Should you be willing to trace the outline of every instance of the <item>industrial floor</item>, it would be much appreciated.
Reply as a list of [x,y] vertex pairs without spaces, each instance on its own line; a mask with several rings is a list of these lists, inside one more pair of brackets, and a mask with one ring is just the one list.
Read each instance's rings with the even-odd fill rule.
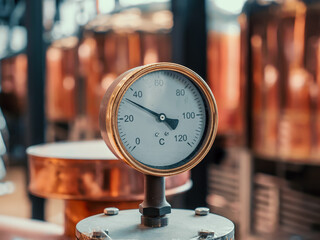
[[[25,167],[19,166],[10,166],[7,170],[7,174],[4,181],[12,181],[15,187],[15,191],[11,194],[0,196],[0,215],[4,215],[25,218],[30,218],[31,212],[31,205],[28,198],[26,180],[26,171]],[[45,220],[52,223],[63,225],[64,221],[64,217],[63,213],[64,209],[64,204],[63,200],[53,199],[48,199],[46,202],[45,216]]]

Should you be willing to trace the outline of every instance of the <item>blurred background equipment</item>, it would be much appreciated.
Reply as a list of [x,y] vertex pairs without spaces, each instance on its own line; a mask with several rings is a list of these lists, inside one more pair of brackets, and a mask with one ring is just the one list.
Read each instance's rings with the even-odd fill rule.
[[[206,24],[205,5],[205,1],[187,0],[188,1],[172,0],[171,3],[174,23],[172,31],[172,61],[183,65],[198,73],[203,79],[206,79]],[[186,207],[189,209],[194,209],[199,206],[206,206],[207,186],[207,171],[206,171],[210,155],[207,155],[203,161],[191,170],[191,178],[195,186],[203,186],[200,188],[193,187],[190,191],[187,192],[186,203]]]
[[207,204],[212,211],[228,217],[237,224],[237,239],[319,239],[320,229],[319,209],[320,133],[319,27],[319,2],[315,0],[112,0],[35,0],[28,2],[24,0],[0,0],[0,179],[0,215],[40,218],[64,226],[64,201],[49,199],[46,205],[43,199],[35,197],[29,202],[27,191],[27,157],[25,153],[27,146],[45,142],[86,140],[100,138],[98,126],[98,113],[102,95],[116,77],[130,68],[154,62],[169,61],[180,63],[196,71],[205,79],[215,95],[219,111],[219,125],[216,143],[205,161],[192,170],[191,178],[195,185],[201,184],[202,188],[193,188],[181,198],[188,208]]
[[[100,15],[88,23],[84,28],[84,37],[80,44],[78,49],[80,69],[81,69],[80,76],[84,83],[85,109],[82,110],[87,122],[85,131],[87,137],[95,137],[99,136],[98,118],[99,106],[103,95],[108,87],[117,76],[131,68],[155,62],[167,61],[171,61],[171,41],[170,34],[172,26],[172,14],[169,10],[168,2],[165,4],[144,4],[137,8],[133,8],[109,15]],[[75,135],[79,135],[77,129]]]
[[212,0],[206,0],[207,26],[207,75],[208,83],[211,88],[219,106],[219,114],[220,120],[218,132],[226,146],[235,145],[244,145],[245,143],[245,81],[240,74],[240,46],[241,42],[240,31],[240,26],[238,22],[238,18],[243,6],[245,0],[234,1]]
[[21,25],[25,10],[25,3],[22,1],[16,4],[12,1],[0,1],[0,29],[0,108],[1,114],[0,116],[2,136],[5,138],[7,150],[10,155],[10,161],[17,162],[23,162],[25,147],[24,140],[23,140],[25,132],[24,125],[22,118],[26,111],[26,100],[27,68],[27,57],[24,52],[27,44],[27,32],[25,27]]
[[6,165],[8,160],[7,157],[7,146],[8,142],[7,141],[8,136],[8,132],[6,128],[6,123],[1,110],[0,108],[0,196],[1,196],[12,193],[14,190],[14,184],[10,181],[8,181],[2,182],[6,175]]
[[318,143],[319,133],[318,106],[319,102],[318,65],[318,43],[320,35],[316,22],[319,15],[319,2],[315,1],[265,1],[248,2],[244,9],[244,13],[240,18],[243,36],[242,52],[247,55],[243,58],[242,70],[247,80],[248,101],[247,110],[248,145],[251,150],[253,158],[252,193],[252,234],[263,239],[274,239],[276,235],[282,238],[319,239],[319,227],[320,220],[316,213],[319,206],[320,194],[319,184],[314,184],[319,181],[319,147]]
[[233,221],[237,225],[236,239],[248,239],[251,232],[251,197],[252,166],[253,162],[251,154],[247,146],[247,135],[248,129],[246,124],[247,106],[247,92],[246,88],[247,80],[241,71],[241,66],[243,57],[241,27],[239,21],[239,17],[246,1],[232,1],[206,0],[206,7],[207,45],[206,52],[207,66],[206,70],[208,83],[212,90],[218,104],[219,116],[219,123],[217,140],[211,154],[207,170],[208,193],[206,199],[208,205],[212,211],[227,217]]

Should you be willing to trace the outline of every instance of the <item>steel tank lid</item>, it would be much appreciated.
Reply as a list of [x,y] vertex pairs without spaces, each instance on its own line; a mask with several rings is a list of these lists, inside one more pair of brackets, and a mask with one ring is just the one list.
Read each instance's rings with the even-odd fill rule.
[[181,209],[172,209],[172,213],[168,215],[169,219],[169,223],[167,226],[159,228],[151,228],[140,225],[140,219],[141,215],[137,209],[120,211],[117,215],[111,216],[107,216],[104,214],[95,215],[82,220],[76,225],[76,237],[80,240],[84,240],[97,239],[92,236],[96,232],[101,232],[107,235],[105,239],[141,239],[139,240],[148,239],[158,240],[169,239],[186,239],[195,240],[199,239],[199,231],[207,231],[214,232],[214,236],[209,239],[216,240],[234,240],[234,233],[235,228],[233,222],[224,217],[211,213],[205,216],[197,216],[194,211]]
[[106,145],[103,140],[89,140],[87,141],[61,142],[49,143],[31,146],[32,147],[27,148],[27,154],[32,156],[49,158],[62,159],[66,159],[89,160],[116,160],[118,159],[109,149]]

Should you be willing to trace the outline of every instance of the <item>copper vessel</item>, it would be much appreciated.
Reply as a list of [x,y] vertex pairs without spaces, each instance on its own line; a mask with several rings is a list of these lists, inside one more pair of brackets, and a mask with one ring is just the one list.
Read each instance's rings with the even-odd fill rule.
[[52,122],[69,122],[74,120],[76,115],[76,53],[77,53],[76,49],[78,41],[77,37],[70,37],[55,41],[48,49],[46,55],[46,111],[47,119]]
[[232,142],[241,142],[235,138],[240,138],[244,133],[244,115],[243,86],[240,81],[240,34],[235,33],[233,34],[214,32],[216,31],[210,31],[208,35],[208,47],[207,51],[208,67],[208,82],[216,98],[219,110],[220,117],[218,134],[233,139]]
[[207,42],[207,67],[208,83],[212,90],[217,102],[220,116],[219,122],[218,137],[223,140],[223,144],[227,146],[235,146],[244,145],[245,139],[245,95],[244,88],[245,80],[241,77],[240,56],[240,50],[241,40],[240,27],[237,21],[238,14],[233,8],[227,9],[222,8],[217,2],[208,0],[207,13],[207,23],[208,27]]
[[3,110],[11,113],[15,115],[20,115],[25,111],[27,83],[27,56],[24,54],[20,54],[15,56],[1,60],[0,65],[0,71],[1,77],[0,75],[1,82],[0,80],[1,85],[0,98],[0,106]]
[[141,56],[140,65],[144,65],[159,62],[171,62],[171,31],[173,24],[173,18],[172,13],[168,10],[159,11],[148,13],[144,13],[142,22],[138,29],[140,36]]
[[143,13],[135,8],[111,15],[100,15],[96,18],[88,23],[85,28],[84,38],[80,44],[78,51],[80,68],[79,69],[81,78],[84,78],[85,86],[86,105],[85,110],[88,123],[87,128],[94,136],[99,134],[98,118],[99,112],[99,105],[106,90],[116,77],[129,69],[145,64],[162,61],[170,61],[171,57],[171,45],[170,32],[172,25],[172,15],[170,11],[159,11],[148,13]]
[[319,42],[320,32],[316,24],[319,18],[319,3],[307,4],[298,0],[286,1],[282,4],[274,4],[248,16],[249,42],[250,53],[248,64],[252,66],[251,70],[248,75],[252,82],[252,100],[253,104],[252,115],[252,144],[255,154],[268,158],[279,158],[285,160],[296,161],[319,162],[320,153],[319,142],[320,138],[319,131],[319,98]]
[[[101,213],[105,207],[113,206],[122,209],[138,208],[139,203],[143,200],[144,186],[144,178],[142,174],[136,171],[117,159],[115,157],[106,146],[104,142],[99,140],[91,141],[46,144],[30,147],[27,151],[29,159],[30,182],[29,187],[30,191],[35,195],[47,198],[54,198],[65,199],[65,235],[70,237],[74,236],[75,224],[82,219],[94,214]],[[172,196],[186,191],[191,187],[190,174],[188,172],[175,176],[166,178],[166,193],[170,202],[170,196]]]
[[137,33],[131,33],[129,34],[125,32],[117,33],[109,29],[105,32],[92,32],[85,37],[78,50],[80,62],[80,64],[83,68],[81,73],[85,82],[86,110],[89,126],[92,128],[91,131],[98,131],[98,124],[99,106],[104,93],[108,87],[117,76],[128,69],[139,65],[140,61],[140,54],[139,37]]

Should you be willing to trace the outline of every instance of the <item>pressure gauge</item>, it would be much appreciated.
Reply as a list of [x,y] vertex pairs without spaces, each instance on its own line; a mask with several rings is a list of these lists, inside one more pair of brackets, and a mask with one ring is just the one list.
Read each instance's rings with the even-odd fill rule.
[[210,149],[216,135],[218,119],[218,114],[215,100],[209,88],[200,76],[191,70],[181,65],[170,63],[156,63],[131,69],[118,77],[107,90],[100,107],[100,127],[104,140],[113,153],[132,167],[147,175],[166,176],[177,174],[192,168],[200,162]]

